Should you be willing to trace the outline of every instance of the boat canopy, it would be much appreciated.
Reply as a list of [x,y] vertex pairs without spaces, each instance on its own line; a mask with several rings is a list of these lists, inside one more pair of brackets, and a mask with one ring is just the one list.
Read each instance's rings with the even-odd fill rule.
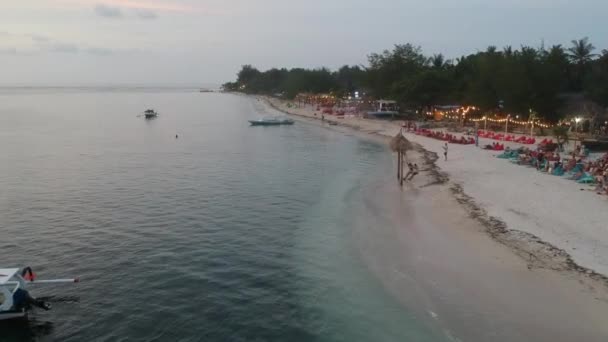
[[1,269],[0,267],[0,285],[6,284],[14,275],[18,273],[19,269],[17,268],[13,268]]

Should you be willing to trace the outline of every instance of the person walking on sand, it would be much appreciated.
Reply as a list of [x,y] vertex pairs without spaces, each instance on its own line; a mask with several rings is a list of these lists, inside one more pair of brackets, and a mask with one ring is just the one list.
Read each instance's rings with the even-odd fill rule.
[[447,161],[448,149],[448,145],[447,141],[443,147],[444,152],[444,156],[446,162]]

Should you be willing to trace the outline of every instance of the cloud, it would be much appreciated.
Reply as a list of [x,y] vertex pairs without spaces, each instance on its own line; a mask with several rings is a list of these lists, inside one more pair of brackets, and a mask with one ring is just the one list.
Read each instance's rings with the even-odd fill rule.
[[136,15],[141,19],[148,20],[155,19],[158,17],[156,13],[150,10],[146,9],[136,9]]
[[65,53],[77,53],[81,50],[80,49],[77,45],[73,44],[59,43],[55,43],[51,45],[50,45],[48,49],[52,52]]
[[42,35],[34,34],[30,34],[32,35],[29,35],[32,40],[33,41],[39,43],[46,43],[50,41],[51,40],[49,37]]
[[120,18],[122,17],[122,13],[121,9],[117,7],[113,7],[102,4],[97,4],[94,9],[95,13],[98,15],[102,17],[111,18]]
[[31,55],[47,53],[77,54],[84,53],[97,56],[108,56],[117,53],[125,53],[133,50],[117,50],[109,48],[92,46],[73,42],[60,41],[44,35],[32,33],[17,33],[5,31],[0,31],[0,37],[8,38],[0,41],[0,55]]
[[17,49],[15,48],[0,48],[0,55],[16,55],[17,53]]
[[85,52],[91,54],[101,56],[107,56],[113,54],[113,50],[105,48],[97,48],[93,47],[95,48],[88,48],[84,49]]
[[[104,3],[99,5],[116,9],[141,9],[150,10],[158,12],[180,12],[185,13],[202,12],[210,14],[214,12],[209,8],[198,6],[193,6],[185,4],[181,1],[175,0],[98,0]],[[90,0],[47,0],[63,5],[71,6],[75,5],[88,7],[94,1]]]
[[136,9],[154,10],[161,11],[184,12],[190,12],[195,9],[186,5],[180,4],[176,4],[175,1],[165,1],[137,0],[106,0],[107,2],[117,6]]

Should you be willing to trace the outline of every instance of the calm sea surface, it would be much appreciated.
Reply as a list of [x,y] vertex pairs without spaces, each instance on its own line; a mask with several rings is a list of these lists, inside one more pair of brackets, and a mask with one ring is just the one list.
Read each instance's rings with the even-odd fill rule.
[[[261,103],[247,97],[183,90],[1,89],[0,100],[0,267],[32,266],[41,278],[80,276],[82,282],[76,285],[31,287],[33,295],[78,296],[78,303],[57,299],[51,312],[37,312],[28,324],[3,324],[0,341],[443,341],[441,334],[392,299],[362,261],[351,227],[366,212],[356,211],[352,201],[360,200],[365,184],[386,174],[390,156],[383,146],[302,122],[289,127],[249,127],[247,120],[270,114]],[[162,114],[152,121],[137,116],[146,108],[153,107]]]

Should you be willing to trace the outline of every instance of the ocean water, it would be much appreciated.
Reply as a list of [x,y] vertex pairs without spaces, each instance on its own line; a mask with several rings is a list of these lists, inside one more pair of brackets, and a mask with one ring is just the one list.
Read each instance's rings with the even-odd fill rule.
[[[30,287],[35,296],[56,296],[53,311],[33,313],[28,323],[3,323],[0,341],[442,341],[446,338],[432,323],[396,301],[368,269],[358,250],[362,238],[351,229],[366,213],[353,201],[360,201],[369,184],[387,175],[391,156],[383,145],[303,122],[283,127],[249,127],[247,120],[270,114],[268,109],[255,99],[227,94],[201,94],[194,90],[124,89],[117,91],[48,88],[0,90],[0,254],[2,267],[32,266],[40,278],[80,276],[82,282],[76,285],[39,285]],[[160,112],[158,119],[146,120],[138,114],[150,106]],[[61,299],[66,296],[79,298],[78,302]]]

